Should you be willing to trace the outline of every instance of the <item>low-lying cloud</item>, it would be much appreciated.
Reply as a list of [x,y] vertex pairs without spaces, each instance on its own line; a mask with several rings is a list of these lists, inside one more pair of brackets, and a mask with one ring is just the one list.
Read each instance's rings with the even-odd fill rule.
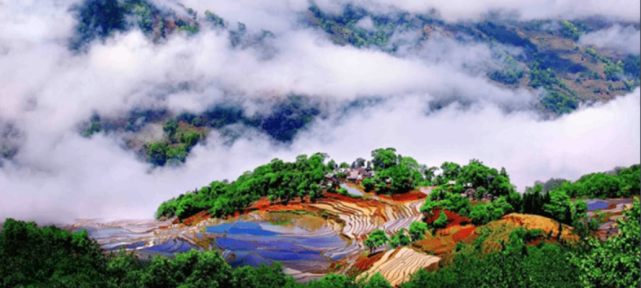
[[[520,190],[534,181],[553,177],[576,178],[582,174],[634,163],[639,160],[639,90],[602,105],[582,109],[553,121],[541,121],[539,115],[526,109],[540,97],[536,91],[504,88],[489,81],[485,75],[487,67],[502,64],[497,55],[519,54],[518,49],[450,39],[439,34],[397,53],[335,45],[322,31],[301,25],[298,20],[309,4],[299,1],[253,2],[206,1],[186,0],[184,4],[203,14],[205,9],[213,11],[232,23],[239,21],[246,23],[251,33],[266,29],[273,31],[277,38],[240,49],[231,46],[228,31],[205,28],[195,35],[174,34],[162,43],[154,43],[137,29],[91,43],[86,53],[71,53],[66,46],[76,24],[68,8],[79,1],[12,1],[0,3],[0,70],[0,125],[20,132],[6,140],[21,145],[13,160],[0,160],[0,219],[10,217],[47,222],[70,222],[80,218],[150,218],[160,202],[218,179],[231,179],[276,157],[291,161],[296,155],[327,151],[337,161],[351,161],[379,147],[396,147],[401,154],[415,157],[419,162],[436,166],[445,161],[465,163],[475,157],[492,166],[505,166]],[[135,108],[167,109],[175,114],[185,110],[197,113],[228,99],[240,100],[249,108],[255,100],[291,94],[304,95],[330,103],[333,109],[358,98],[379,97],[386,101],[363,110],[353,109],[345,115],[329,110],[327,120],[317,119],[289,145],[273,143],[266,135],[249,131],[230,146],[213,130],[205,143],[196,146],[183,166],[154,168],[126,147],[121,133],[97,134],[90,138],[81,137],[76,128],[95,113],[108,117],[121,116]],[[375,6],[392,5],[420,14],[437,7],[445,19],[465,19],[500,7],[519,10],[522,17],[553,17],[561,15],[534,2],[483,1],[458,8],[455,4],[377,1]],[[454,104],[430,113],[429,101],[443,99],[466,100],[465,110]],[[606,15],[628,18],[639,17],[629,8],[603,10]],[[600,2],[587,2],[575,13],[594,13]],[[146,127],[147,138],[159,137],[159,126]],[[569,1],[555,1],[553,7],[570,7]],[[175,7],[175,2],[153,1],[159,6]],[[343,5],[347,2],[319,1],[319,5]],[[411,31],[393,37],[412,39]],[[520,108],[509,114],[502,112],[505,107]],[[368,6],[367,1],[350,1]]]
[[462,21],[483,19],[489,12],[501,12],[506,15],[510,15],[522,20],[557,18],[571,19],[598,15],[630,21],[640,21],[640,2],[635,0],[614,0],[610,1],[588,0],[551,0],[547,1],[531,0],[514,1],[506,0],[491,0],[469,1],[464,0],[442,1],[433,0],[429,1],[397,0],[317,0],[318,5],[323,9],[338,12],[348,3],[359,5],[383,13],[401,10],[413,13],[426,13],[436,10],[441,17],[447,21]]
[[616,24],[609,28],[596,31],[582,35],[579,40],[579,43],[586,45],[592,45],[598,47],[612,49],[622,53],[628,54],[639,55],[641,48],[641,31],[631,26],[623,26]]
[[335,160],[350,162],[359,157],[368,157],[371,150],[382,147],[395,147],[402,155],[415,157],[420,163],[436,166],[447,160],[465,164],[474,157],[493,167],[505,167],[520,191],[535,181],[558,177],[575,180],[582,174],[609,170],[616,166],[625,166],[637,163],[640,156],[640,103],[639,88],[628,95],[620,97],[606,104],[585,108],[554,121],[541,121],[533,112],[518,112],[506,115],[493,104],[479,104],[465,111],[453,106],[425,115],[426,102],[423,97],[409,96],[391,103],[358,111],[336,123],[336,119],[316,122],[309,131],[300,134],[290,147],[274,144],[263,135],[246,135],[230,146],[224,146],[214,132],[206,144],[196,146],[184,166],[150,169],[149,164],[137,160],[134,154],[121,148],[119,139],[98,134],[89,140],[71,132],[65,134],[39,151],[29,150],[29,161],[21,166],[5,165],[0,174],[0,186],[3,190],[0,218],[10,217],[55,222],[73,221],[79,218],[150,218],[161,201],[198,188],[214,180],[234,179],[241,174],[276,157],[292,162],[296,155],[326,152]]

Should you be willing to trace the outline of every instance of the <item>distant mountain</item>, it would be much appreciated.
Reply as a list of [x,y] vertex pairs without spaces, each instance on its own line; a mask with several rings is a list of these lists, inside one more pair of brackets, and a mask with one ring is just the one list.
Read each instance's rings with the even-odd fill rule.
[[[429,41],[452,41],[462,44],[486,44],[493,53],[491,61],[468,69],[482,75],[497,86],[509,89],[527,89],[541,94],[540,102],[533,107],[548,118],[570,113],[583,103],[607,101],[632,90],[640,84],[640,55],[627,54],[620,51],[583,44],[581,36],[618,25],[639,29],[639,23],[617,22],[596,17],[569,21],[548,19],[542,20],[522,21],[491,15],[483,21],[447,22],[441,19],[436,12],[421,15],[399,11],[382,14],[349,4],[339,13],[324,12],[312,2],[299,21],[301,25],[322,31],[337,45],[349,45],[362,49],[379,50],[399,57],[424,49]],[[80,127],[81,133],[88,137],[99,131],[130,132],[126,138],[127,145],[156,165],[183,162],[192,147],[206,138],[210,130],[218,130],[227,141],[232,141],[247,129],[261,131],[276,141],[288,143],[315,118],[326,114],[330,108],[311,95],[280,95],[285,97],[265,101],[263,113],[248,113],[240,102],[230,99],[227,104],[214,106],[198,116],[190,113],[174,115],[166,111],[153,111],[145,109],[111,119],[95,116]],[[180,11],[165,7],[157,7],[152,1],[140,0],[111,1],[103,0],[87,0],[73,7],[77,20],[75,35],[69,41],[69,49],[82,54],[90,43],[111,37],[117,32],[139,29],[155,43],[160,44],[173,34],[180,33],[195,35],[203,29],[217,29],[228,32],[230,44],[235,50],[256,47],[266,50],[265,41],[279,41],[278,35],[255,26],[250,29],[243,23],[232,24],[210,10],[201,15],[189,7],[178,5]],[[454,98],[433,100],[431,109],[439,109],[452,103],[465,101]],[[364,104],[361,100],[330,106],[339,109],[339,114]],[[140,133],[152,124],[165,128],[154,137]],[[15,147],[4,145],[3,156],[7,158],[16,153]],[[170,89],[187,91],[191,88],[186,84]]]

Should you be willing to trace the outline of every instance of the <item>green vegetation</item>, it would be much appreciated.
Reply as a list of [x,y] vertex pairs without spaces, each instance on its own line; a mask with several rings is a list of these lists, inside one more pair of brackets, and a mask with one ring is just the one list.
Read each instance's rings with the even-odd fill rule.
[[97,285],[104,274],[107,267],[107,263],[98,244],[88,239],[86,231],[73,234],[53,226],[39,228],[32,222],[28,223],[7,219],[4,223],[0,235],[0,286],[7,287],[31,286],[36,287],[91,287]]
[[556,91],[548,91],[547,95],[541,100],[541,102],[545,108],[549,109],[557,114],[561,114],[570,113],[578,108],[578,104],[576,100],[572,97]]
[[123,31],[126,29],[125,18],[125,9],[120,5],[118,1],[100,0],[86,0],[80,5],[74,7],[78,21],[76,28],[76,35],[71,41],[70,48],[75,50],[79,49],[88,42],[96,38],[103,39],[113,34],[117,31]]
[[591,238],[588,241],[587,252],[573,254],[570,261],[580,269],[579,277],[580,283],[583,287],[638,287],[641,283],[641,274],[639,269],[641,250],[639,243],[641,239],[640,220],[640,211],[639,198],[635,198],[632,209],[624,212],[625,220],[617,219],[620,234],[613,237],[604,242]]
[[[596,173],[585,175],[575,182],[571,182],[559,179],[552,185],[550,190],[545,193],[543,184],[538,183],[533,187],[528,187],[523,195],[516,192],[509,181],[509,177],[504,169],[497,175],[495,169],[490,169],[477,160],[473,160],[467,165],[461,168],[458,164],[445,162],[442,166],[444,180],[457,179],[455,185],[444,184],[434,189],[421,208],[421,212],[427,215],[432,215],[432,210],[438,207],[457,213],[462,216],[469,217],[474,225],[482,225],[499,218],[506,214],[515,212],[545,216],[566,224],[576,226],[580,229],[596,230],[595,224],[588,221],[584,211],[588,208],[578,207],[585,203],[580,200],[573,204],[570,198],[606,198],[627,197],[638,194],[640,190],[641,173],[639,164],[626,168],[618,169],[614,174]],[[481,198],[486,193],[496,200],[486,204],[479,204],[471,207],[469,198],[459,195],[464,191],[461,183],[468,183],[470,187],[476,189],[475,198]]]
[[154,19],[152,10],[155,9],[151,4],[143,0],[130,0],[125,2],[124,9],[132,14],[137,20],[138,27],[145,33],[148,34],[154,31],[152,27]]
[[409,231],[412,241],[416,241],[424,239],[424,235],[427,230],[427,224],[423,222],[415,221],[410,224]]
[[493,253],[482,258],[473,256],[472,253],[457,253],[454,263],[451,267],[443,268],[433,273],[422,270],[413,275],[412,280],[400,286],[404,288],[425,287],[584,287],[578,283],[579,275],[579,269],[567,260],[567,252],[571,249],[555,244],[545,244],[534,246],[524,246],[525,238],[528,234],[524,233],[519,235],[510,235],[510,241],[501,252]]
[[565,182],[551,191],[561,191],[573,198],[607,198],[627,197],[639,194],[640,189],[641,175],[640,165],[637,164],[626,168],[621,169],[612,174],[605,173],[601,172],[588,174],[583,176],[575,182]]
[[374,249],[384,245],[390,240],[384,230],[378,229],[374,231],[373,231],[364,242],[365,246],[369,248],[371,254]]
[[365,11],[361,9],[354,9],[351,5],[346,8],[344,13],[335,15],[326,14],[320,10],[318,6],[312,4],[309,8],[315,19],[319,22],[319,26],[328,33],[334,36],[335,41],[347,42],[357,47],[368,47],[371,45],[376,45],[382,48],[386,45],[393,31],[385,31],[385,28],[382,24],[379,31],[373,32],[369,32],[366,30],[354,26],[358,21],[366,15]]
[[[258,287],[307,287],[324,288],[347,287],[391,287],[380,275],[373,275],[369,281],[356,283],[346,276],[331,274],[305,284],[295,282],[292,277],[285,275],[280,264],[255,268],[247,266],[232,270],[217,251],[198,252],[194,250],[177,255],[174,259],[155,257],[146,262],[141,262],[135,256],[122,252],[105,255],[96,243],[88,238],[86,231],[72,233],[52,226],[39,228],[35,224],[7,219],[0,233],[0,286],[5,287]],[[542,231],[518,229],[511,232],[507,243],[501,243],[501,251],[478,257],[487,234],[482,234],[472,246],[459,245],[453,264],[433,272],[420,269],[409,281],[401,285],[405,288],[425,287],[637,287],[641,284],[639,269],[641,252],[638,244],[641,239],[640,222],[640,205],[637,197],[632,208],[624,213],[624,219],[618,219],[620,234],[602,242],[591,238],[584,246],[565,246],[540,242],[537,246],[526,245],[532,241],[545,238]],[[378,230],[367,238],[368,247],[382,246],[388,241],[384,231]]]
[[[516,192],[505,169],[498,170],[484,165],[481,161],[474,159],[467,165],[462,167],[456,163],[446,162],[441,165],[442,174],[436,177],[436,183],[444,183],[434,189],[421,208],[421,212],[427,215],[432,215],[432,210],[437,207],[454,212],[462,216],[470,218],[475,225],[481,225],[493,220],[498,219],[504,215],[518,210],[513,207],[520,204],[520,194]],[[485,198],[498,199],[490,203],[471,206],[470,199],[461,195],[465,189],[464,185],[469,189],[476,189],[473,197],[478,199]],[[433,223],[436,229],[443,225],[442,221],[437,223]],[[448,184],[452,180],[456,184]]]
[[[569,197],[616,197],[639,195],[641,172],[638,165],[616,169],[611,173],[596,173],[585,175],[575,182],[561,181],[545,193],[541,182],[529,188],[523,196],[513,192],[506,170],[497,171],[475,160],[464,166],[449,162],[442,164],[441,181],[452,179],[498,198],[493,202],[475,205],[468,213],[477,226],[513,211],[546,216],[574,226],[574,233],[581,235],[579,242],[557,244],[540,230],[527,230],[520,228],[511,231],[507,242],[499,241],[501,251],[485,254],[483,246],[490,238],[488,233],[482,232],[473,244],[457,244],[453,264],[434,272],[419,271],[403,287],[629,287],[636,287],[640,284],[640,208],[639,199],[635,197],[632,209],[624,212],[624,218],[617,220],[620,234],[601,242],[589,236],[589,232],[598,228],[595,221],[587,221],[587,204],[579,200],[573,203]],[[390,287],[379,275],[362,284],[342,275],[331,275],[302,285],[284,274],[280,264],[255,268],[245,267],[232,270],[217,251],[201,252],[193,250],[177,255],[174,259],[156,257],[144,262],[123,251],[106,255],[95,241],[89,239],[86,231],[72,233],[52,226],[39,228],[35,224],[7,219],[0,233],[0,286],[5,287],[333,287]],[[317,183],[329,169],[323,165],[326,155],[318,153],[310,157],[299,155],[294,163],[285,163],[277,159],[243,175],[231,183],[217,181],[196,191],[162,203],[157,215],[185,217],[206,209],[218,216],[226,215],[244,207],[253,200],[266,195],[281,200],[302,195],[306,190],[319,191]],[[389,243],[391,247],[405,245],[422,238],[427,228],[425,223],[415,222],[410,225],[409,234],[402,229],[390,239],[382,229],[372,232],[364,243],[371,251]],[[447,183],[435,191],[435,197],[427,198],[421,210],[429,214],[437,207],[465,214],[470,207],[468,199],[454,192],[454,185]],[[385,170],[399,165],[418,166],[412,159],[395,155],[396,165],[389,149],[377,149],[373,154],[379,169]],[[447,217],[442,209],[433,226],[445,227]]]
[[186,31],[188,35],[193,35],[199,32],[200,31],[200,27],[197,23],[193,25],[181,20],[177,20],[176,23],[176,24],[178,27],[178,31]]
[[215,26],[224,27],[225,25],[223,18],[222,18],[217,15],[213,13],[208,10],[205,11],[205,16],[207,20]]
[[[411,190],[419,184],[424,179],[424,175],[420,171],[421,168],[413,158],[409,157],[404,157],[395,153],[397,151],[393,148],[387,148],[385,149],[377,149],[371,152],[372,159],[373,158],[371,162],[376,173],[373,178],[375,191],[380,194],[397,193],[405,193]],[[368,181],[366,184],[370,187],[372,182]]]
[[372,179],[371,178],[367,178],[363,180],[361,184],[364,188],[365,191],[368,192],[373,190],[375,186],[376,182]]
[[620,76],[623,72],[623,64],[620,60],[616,63],[609,61],[609,62],[605,64],[604,71],[607,80],[615,81],[619,81],[620,80]]
[[184,162],[188,153],[200,140],[204,138],[204,133],[200,130],[194,129],[194,127],[190,125],[185,125],[181,126],[176,120],[169,120],[163,127],[163,131],[167,134],[168,141],[161,141],[149,143],[145,145],[149,161],[156,166],[162,166],[167,163],[172,164],[178,164]]
[[639,56],[628,56],[622,61],[613,62],[613,61],[599,54],[592,48],[587,48],[586,51],[587,53],[604,64],[604,71],[606,80],[615,81],[621,80],[621,76],[624,75],[624,72],[631,76],[635,79],[635,80],[639,78],[639,71],[640,67],[639,62]]
[[[635,287],[639,285],[639,258],[640,254],[638,242],[641,238],[639,227],[639,201],[637,197],[632,209],[625,213],[625,219],[619,222],[622,230],[620,235],[601,242],[593,238],[589,238],[589,244],[581,243],[577,246],[553,244],[541,242],[535,246],[526,244],[536,240],[549,240],[549,235],[545,236],[542,230],[527,230],[520,227],[510,232],[507,243],[499,242],[502,248],[500,252],[484,255],[482,246],[487,242],[488,233],[482,233],[476,241],[468,246],[464,244],[457,245],[457,251],[453,264],[432,273],[424,271],[417,272],[409,283],[405,283],[400,287],[553,287]],[[576,207],[583,206],[587,210],[587,205],[580,204]],[[630,247],[627,253],[623,247]]]
[[517,84],[522,77],[524,76],[524,74],[523,70],[517,71],[506,70],[498,71],[498,70],[489,74],[490,79],[494,80],[495,81],[510,85]]
[[442,209],[439,214],[439,216],[433,223],[434,228],[445,228],[448,222],[448,219],[446,215]]
[[510,85],[517,84],[524,75],[524,70],[518,65],[516,60],[508,55],[506,68],[503,70],[498,70],[494,71],[488,75],[490,79],[504,84]]
[[98,133],[103,130],[102,129],[101,123],[98,121],[100,120],[96,121],[92,120],[88,129],[82,132],[82,136],[85,137],[89,137],[95,133]]
[[197,191],[181,195],[161,204],[157,212],[157,217],[165,216],[169,217],[176,216],[183,219],[205,210],[209,210],[212,215],[219,217],[230,214],[243,209],[260,198],[266,196],[275,201],[287,202],[295,197],[302,198],[308,194],[313,199],[322,195],[322,190],[318,185],[329,170],[323,163],[327,156],[317,152],[308,159],[306,155],[300,155],[296,158],[296,162],[284,162],[278,159],[274,159],[268,164],[258,167],[252,171],[247,171],[235,181],[230,183],[215,181]]
[[70,48],[73,50],[78,50],[82,48],[89,42],[95,39],[104,39],[111,36],[117,32],[126,31],[131,28],[127,23],[128,17],[134,19],[136,24],[144,33],[149,34],[153,31],[154,14],[158,14],[158,9],[150,3],[145,0],[127,0],[123,1],[103,0],[86,0],[72,7],[78,22],[75,28],[75,34],[70,41]]
[[637,56],[629,55],[622,61],[623,67],[623,71],[628,74],[630,75],[637,80],[637,86],[639,85],[638,82],[640,76],[641,70],[641,56]]
[[561,33],[566,37],[571,39],[575,41],[579,41],[580,33],[577,27],[572,24],[571,22],[567,21],[561,21],[562,26]]

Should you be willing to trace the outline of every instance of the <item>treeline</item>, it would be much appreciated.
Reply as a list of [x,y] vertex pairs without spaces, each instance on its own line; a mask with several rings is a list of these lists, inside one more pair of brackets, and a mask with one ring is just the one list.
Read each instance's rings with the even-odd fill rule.
[[575,182],[566,181],[551,190],[562,191],[572,198],[610,198],[627,197],[640,194],[641,188],[641,172],[640,165],[636,164],[626,168],[618,169],[611,173],[601,172],[588,174],[583,176]]
[[[155,257],[147,261],[141,261],[131,254],[122,251],[105,255],[96,242],[88,238],[86,231],[72,233],[52,226],[39,228],[33,222],[27,223],[7,218],[0,233],[0,287],[217,287],[270,288],[275,287],[352,288],[392,287],[379,273],[367,280],[355,281],[354,277],[331,274],[308,283],[296,283],[292,277],[284,274],[280,264],[255,268],[247,266],[232,270],[217,251],[198,252],[194,250],[176,255],[175,258]],[[641,240],[639,199],[635,198],[632,209],[624,212],[624,219],[618,219],[619,234],[603,242],[591,238],[574,246],[565,246],[540,242],[537,246],[528,245],[532,240],[543,239],[542,231],[517,229],[511,233],[507,243],[501,243],[502,251],[490,254],[480,258],[473,254],[480,248],[466,249],[457,247],[454,264],[432,272],[421,270],[414,274],[409,282],[402,284],[402,288],[428,287],[639,287],[641,277],[639,268],[641,252],[638,244]],[[476,241],[473,246],[482,245],[482,241]]]
[[317,153],[308,158],[306,154],[298,156],[295,162],[284,162],[279,159],[274,159],[270,163],[258,167],[253,171],[249,171],[240,176],[237,180],[230,183],[222,181],[215,181],[197,191],[181,195],[176,198],[162,203],[158,209],[156,216],[176,217],[183,219],[202,211],[207,210],[214,216],[219,217],[230,214],[243,209],[262,197],[267,196],[270,200],[287,202],[296,197],[303,199],[306,195],[312,200],[321,196],[322,190],[319,185],[329,169],[324,163],[326,155]]
[[[514,212],[539,215],[551,218],[579,229],[597,230],[599,226],[595,219],[587,219],[587,203],[581,200],[572,201],[571,198],[587,198],[626,197],[637,195],[641,192],[641,173],[639,164],[617,170],[613,173],[594,173],[583,176],[575,182],[562,182],[549,191],[545,191],[542,184],[538,183],[533,187],[528,187],[523,195],[517,193],[509,182],[509,176],[502,169],[498,183],[491,182],[483,183],[483,179],[495,179],[494,172],[479,161],[473,160],[469,165],[462,167],[456,177],[448,178],[456,181],[456,185],[442,185],[434,189],[421,208],[422,213],[431,214],[434,208],[439,207],[457,213],[462,216],[470,218],[475,225],[481,225],[500,218],[504,215]],[[461,195],[465,183],[475,191],[471,198],[481,199],[488,196],[495,200],[485,204],[481,203],[471,207],[470,198]],[[459,171],[457,164],[449,164],[455,171]]]
[[[313,200],[323,196],[324,188],[328,181],[333,183],[325,187],[327,192],[335,192],[337,188],[333,180],[325,179],[325,175],[334,173],[340,167],[332,159],[325,164],[327,155],[323,153],[317,153],[308,158],[307,155],[299,155],[294,162],[284,162],[279,159],[273,159],[270,163],[258,167],[252,171],[246,172],[233,182],[215,181],[199,190],[186,193],[162,203],[156,212],[156,217],[176,217],[183,219],[202,211],[208,210],[214,217],[221,217],[242,210],[261,197],[267,197],[271,200],[286,203],[296,198]],[[451,171],[457,164],[446,162],[442,167],[446,176],[435,175],[436,167],[427,167],[418,163],[415,159],[397,154],[394,148],[372,150],[372,160],[359,158],[350,165],[346,163],[341,163],[340,168],[360,168],[376,172],[373,177],[364,179],[362,183],[366,190],[382,194],[405,193],[419,186],[428,186],[433,183],[444,183],[453,178],[455,172]],[[491,181],[492,185],[500,185],[501,181],[510,181],[497,173],[495,168],[492,173],[496,174],[497,178]],[[339,178],[347,177],[338,173]]]

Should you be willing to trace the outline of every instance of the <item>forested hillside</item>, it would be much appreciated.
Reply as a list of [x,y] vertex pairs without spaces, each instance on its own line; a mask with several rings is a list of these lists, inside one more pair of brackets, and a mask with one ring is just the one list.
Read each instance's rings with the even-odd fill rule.
[[[452,41],[461,45],[487,45],[492,51],[491,59],[464,69],[468,73],[482,76],[495,85],[508,89],[527,89],[541,96],[532,108],[551,118],[574,111],[581,105],[608,101],[639,86],[640,59],[638,54],[628,54],[593,46],[580,41],[581,36],[619,25],[630,25],[639,29],[639,23],[613,22],[603,18],[594,17],[569,21],[549,20],[516,21],[507,17],[492,17],[480,22],[461,21],[455,22],[443,21],[437,13],[415,14],[400,11],[383,14],[350,4],[340,13],[324,11],[311,1],[308,11],[301,16],[299,24],[322,32],[337,45],[351,45],[358,48],[384,52],[399,57],[419,53],[435,41]],[[256,129],[268,135],[275,141],[289,143],[315,119],[335,111],[314,95],[272,95],[272,99],[262,104],[267,113],[247,113],[244,105],[229,94],[226,103],[208,107],[204,113],[170,113],[165,110],[140,109],[118,117],[96,115],[80,126],[81,133],[88,137],[95,133],[118,133],[129,132],[125,138],[128,146],[149,162],[157,166],[183,163],[193,146],[208,138],[211,131],[219,131],[227,143],[231,143],[248,130]],[[102,0],[85,0],[74,7],[77,22],[75,35],[69,41],[69,48],[81,54],[94,41],[104,41],[118,33],[139,29],[158,46],[176,35],[196,35],[203,29],[213,29],[229,35],[229,45],[238,50],[251,49],[265,50],[266,55],[270,55],[270,42],[279,41],[279,36],[260,27],[248,27],[242,23],[230,23],[213,11],[206,11],[203,15],[184,5],[178,8],[160,7],[145,0],[110,1]],[[458,101],[467,102],[450,96],[433,100],[429,107],[439,109]],[[192,91],[197,88],[188,83],[181,83],[170,88],[171,93]],[[3,144],[3,157],[10,157],[16,153],[16,147]],[[355,106],[361,106],[361,100],[338,104],[346,111]],[[158,131],[157,126],[163,126],[164,135],[153,131]]]

